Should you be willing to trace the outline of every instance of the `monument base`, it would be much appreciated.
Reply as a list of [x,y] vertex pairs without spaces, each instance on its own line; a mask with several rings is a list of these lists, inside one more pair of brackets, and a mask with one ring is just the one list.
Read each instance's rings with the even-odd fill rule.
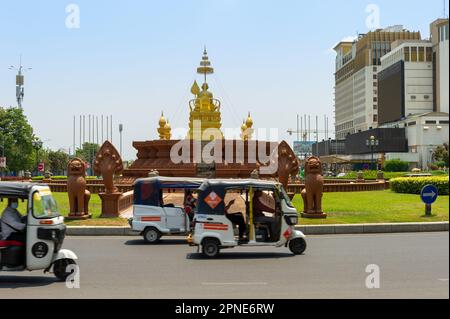
[[92,214],[86,214],[82,215],[69,215],[64,218],[64,220],[70,221],[77,220],[85,220],[90,219],[92,218]]
[[117,193],[110,193],[112,194],[104,193],[100,193],[99,196],[101,198],[102,204],[102,212],[100,218],[115,218],[119,217],[119,200],[123,193],[119,192],[115,192]]
[[310,213],[302,212],[301,214],[302,218],[315,219],[325,219],[327,218],[327,214],[322,212],[316,213]]

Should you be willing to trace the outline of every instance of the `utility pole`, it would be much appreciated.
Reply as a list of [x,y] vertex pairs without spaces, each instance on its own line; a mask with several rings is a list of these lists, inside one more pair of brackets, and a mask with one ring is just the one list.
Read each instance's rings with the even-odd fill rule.
[[24,68],[22,64],[22,56],[20,56],[19,63],[17,67],[13,65],[9,67],[9,70],[15,70],[17,71],[16,80],[16,98],[17,104],[20,109],[23,109],[22,104],[24,96],[24,77],[23,73],[26,71],[33,69],[31,68]]
[[122,158],[122,136],[123,128],[123,124],[119,124],[119,128],[120,140],[120,155]]

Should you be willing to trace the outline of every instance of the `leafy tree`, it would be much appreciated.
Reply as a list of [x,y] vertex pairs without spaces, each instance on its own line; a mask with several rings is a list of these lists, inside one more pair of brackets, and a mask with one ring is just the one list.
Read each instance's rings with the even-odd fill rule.
[[4,108],[0,107],[0,148],[4,148],[0,152],[7,157],[7,171],[16,173],[23,170],[33,170],[34,166],[34,150],[31,142],[36,138],[34,137],[33,130],[24,114],[22,109],[18,108]]
[[433,157],[435,161],[440,162],[444,162],[446,167],[449,167],[449,145],[448,143],[444,143],[442,146],[438,146],[435,150],[433,154]]
[[76,157],[78,157],[84,160],[89,163],[93,162],[100,147],[98,144],[92,143],[87,143],[87,142],[83,144],[81,150],[79,147],[76,151]]
[[64,175],[64,173],[67,169],[67,165],[69,161],[69,154],[61,150],[55,151],[49,150],[48,153],[48,164],[49,168],[48,169],[52,171],[54,175]]

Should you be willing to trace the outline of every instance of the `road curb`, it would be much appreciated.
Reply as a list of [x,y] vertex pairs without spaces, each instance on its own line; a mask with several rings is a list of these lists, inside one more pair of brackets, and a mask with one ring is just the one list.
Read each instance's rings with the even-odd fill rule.
[[[314,225],[296,226],[296,229],[301,231],[308,235],[350,234],[391,233],[420,232],[438,232],[449,231],[449,222],[433,222],[429,223],[394,223],[372,224],[354,224],[332,225]],[[135,236],[140,234],[134,232],[127,226],[67,226],[67,236]]]

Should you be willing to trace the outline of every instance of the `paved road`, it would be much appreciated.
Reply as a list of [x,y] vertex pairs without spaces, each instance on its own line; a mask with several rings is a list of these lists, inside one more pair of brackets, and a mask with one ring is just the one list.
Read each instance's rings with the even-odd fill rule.
[[[365,235],[340,235],[309,237],[306,255],[293,257],[286,248],[238,248],[226,251],[218,260],[204,260],[179,239],[168,239],[158,246],[145,245],[139,238],[119,237],[72,237],[66,239],[65,247],[76,251],[79,257],[81,289],[67,289],[64,283],[55,282],[51,274],[44,275],[40,272],[26,273],[0,273],[0,298],[217,298],[449,298],[449,233],[438,233]],[[368,264],[377,264],[380,268],[382,286],[378,289],[367,289],[365,285],[367,275],[365,271]]]

